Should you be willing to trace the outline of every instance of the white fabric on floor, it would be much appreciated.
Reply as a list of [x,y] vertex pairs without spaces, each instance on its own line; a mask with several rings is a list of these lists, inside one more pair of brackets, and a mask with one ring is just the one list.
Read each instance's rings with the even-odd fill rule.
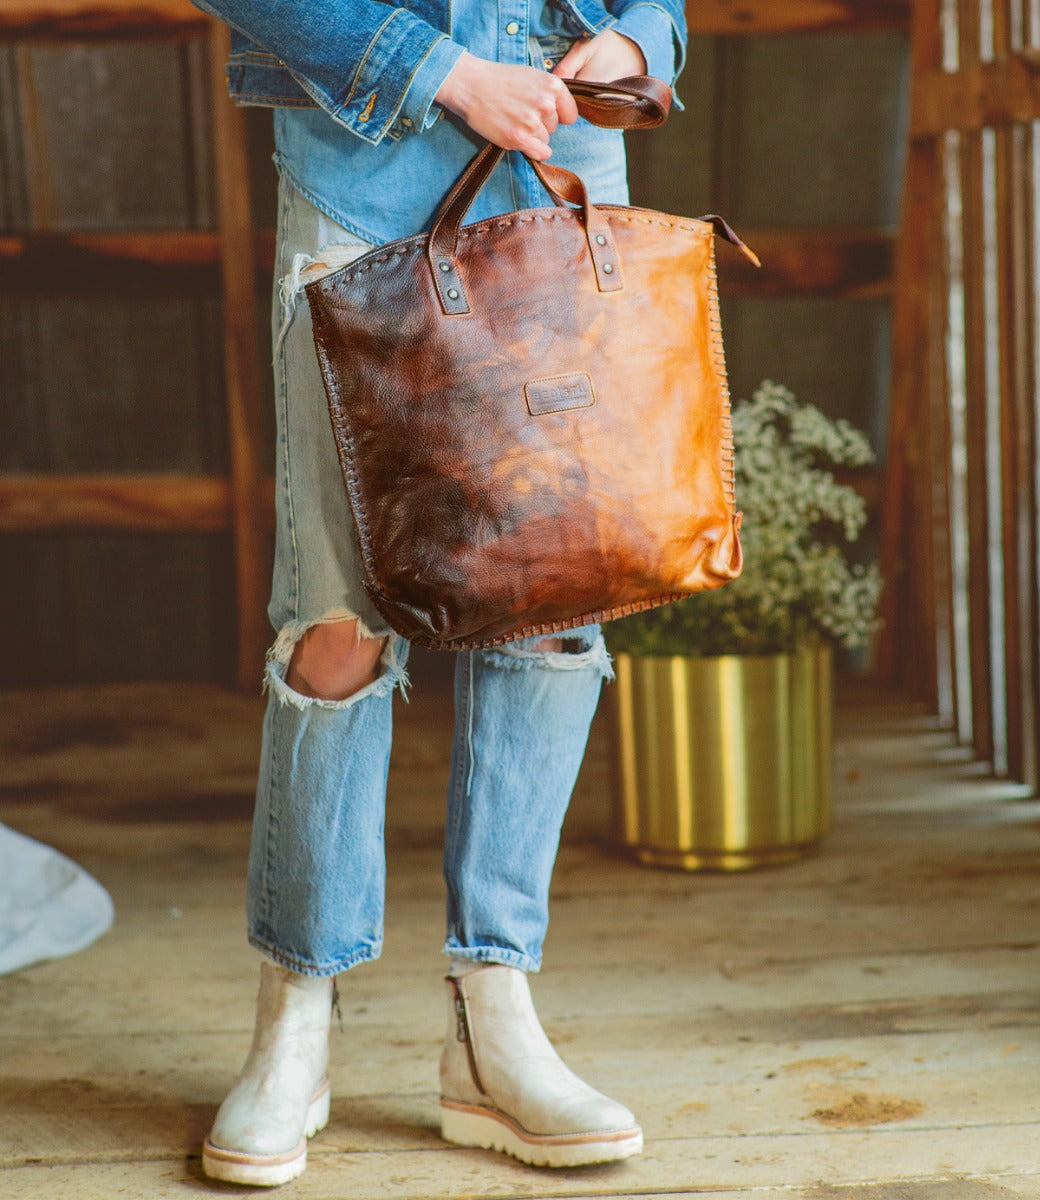
[[9,974],[31,964],[72,954],[88,946],[111,927],[114,916],[113,903],[107,891],[78,865],[54,849],[0,824],[0,975]]

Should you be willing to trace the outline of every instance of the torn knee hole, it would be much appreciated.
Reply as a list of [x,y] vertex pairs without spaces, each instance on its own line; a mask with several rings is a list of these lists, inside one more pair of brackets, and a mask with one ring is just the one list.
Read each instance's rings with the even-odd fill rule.
[[584,629],[547,637],[535,636],[484,651],[485,661],[490,665],[504,669],[521,670],[536,668],[555,670],[570,670],[589,669],[598,671],[603,678],[612,678],[611,662],[600,630]]
[[373,691],[388,692],[399,686],[403,689],[407,682],[404,664],[406,645],[397,635],[373,634],[353,613],[335,611],[314,622],[291,622],[281,630],[268,656],[267,682],[283,701],[301,707],[312,702],[332,707],[346,705]]
[[530,648],[537,653],[576,654],[586,653],[594,647],[589,641],[579,636],[570,637],[566,635],[546,638],[536,641]]
[[307,631],[294,648],[286,675],[286,683],[297,692],[316,699],[334,701],[345,700],[375,681],[385,642],[384,638],[364,638],[355,621],[343,621],[333,624],[320,624]]

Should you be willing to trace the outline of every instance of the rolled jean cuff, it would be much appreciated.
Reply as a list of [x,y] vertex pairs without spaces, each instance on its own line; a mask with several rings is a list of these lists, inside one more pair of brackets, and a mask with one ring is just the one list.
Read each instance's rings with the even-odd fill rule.
[[382,942],[374,943],[359,948],[351,954],[331,962],[316,962],[302,959],[286,953],[250,932],[248,936],[249,944],[278,965],[299,974],[314,977],[330,977],[335,976],[361,964],[374,961],[380,957],[382,950]]
[[541,968],[541,956],[536,957],[511,948],[491,945],[483,946],[463,946],[455,937],[447,937],[443,949],[443,953],[453,959],[464,960],[476,963],[491,963],[514,967],[529,973],[538,973]]

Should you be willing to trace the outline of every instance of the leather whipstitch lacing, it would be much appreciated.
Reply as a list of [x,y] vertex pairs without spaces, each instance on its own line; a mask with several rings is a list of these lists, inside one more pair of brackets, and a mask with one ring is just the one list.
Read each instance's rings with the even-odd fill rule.
[[[460,229],[460,240],[478,237],[487,229],[503,229],[536,222],[571,221],[580,220],[580,214],[575,210],[552,208],[536,214],[505,218],[491,218]],[[408,239],[407,243],[385,252],[372,251],[337,271],[340,278],[351,280],[373,269],[375,264],[385,264],[393,259],[424,252],[426,247],[426,235],[417,235],[415,239]],[[714,233],[710,225],[703,223],[690,224],[632,217],[612,206],[599,205],[600,211],[608,214],[611,220],[631,224],[646,224],[688,233],[704,238],[714,238]]]
[[723,340],[715,243],[714,237],[712,243],[708,275],[708,291],[715,372],[720,389],[722,404],[721,424],[723,433],[721,450],[724,490],[732,511],[736,510],[735,459],[732,426],[731,399]]

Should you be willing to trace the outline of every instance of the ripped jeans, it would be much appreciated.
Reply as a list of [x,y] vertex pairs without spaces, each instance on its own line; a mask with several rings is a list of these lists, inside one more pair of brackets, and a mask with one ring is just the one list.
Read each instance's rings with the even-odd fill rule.
[[[275,961],[300,973],[329,976],[378,956],[382,943],[385,873],[384,810],[392,731],[392,693],[405,685],[408,644],[388,628],[363,591],[359,551],[333,443],[302,284],[369,249],[283,182],[280,189],[278,271],[281,287],[274,307],[275,373],[278,426],[276,477],[276,553],[270,618],[278,633],[267,664],[268,696],[250,854],[247,900],[249,942]],[[560,651],[541,649],[537,638],[455,656],[455,723],[446,823],[444,873],[447,890],[447,954],[537,971],[548,920],[548,892],[560,831],[580,765],[603,678],[610,677],[610,663],[599,629],[593,626],[563,634]],[[316,700],[295,692],[285,680],[294,647],[305,631],[317,623],[357,618],[360,636],[387,637],[377,679],[343,701]]]

